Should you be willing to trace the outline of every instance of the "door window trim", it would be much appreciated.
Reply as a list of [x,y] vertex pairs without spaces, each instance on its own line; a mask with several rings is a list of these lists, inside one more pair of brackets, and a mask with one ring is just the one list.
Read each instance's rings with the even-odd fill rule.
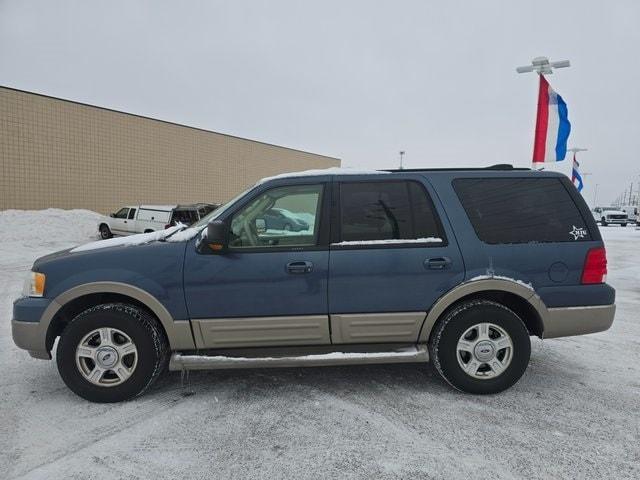
[[[354,180],[336,180],[332,192],[331,233],[330,250],[387,249],[418,248],[430,248],[447,247],[449,244],[441,218],[430,193],[423,182],[416,179],[409,178],[393,179],[379,179]],[[433,213],[437,231],[437,236],[442,239],[442,242],[417,242],[408,240],[404,243],[401,238],[397,242],[386,244],[382,243],[378,244],[348,244],[344,245],[340,244],[341,240],[341,205],[340,190],[342,185],[347,184],[359,184],[362,183],[383,183],[387,184],[394,183],[416,183],[427,198],[427,202]]]

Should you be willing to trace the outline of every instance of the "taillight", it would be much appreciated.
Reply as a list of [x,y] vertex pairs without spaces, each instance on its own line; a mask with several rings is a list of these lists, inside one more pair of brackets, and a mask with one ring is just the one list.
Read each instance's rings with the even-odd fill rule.
[[587,253],[581,279],[581,284],[595,284],[604,283],[606,279],[607,269],[606,251],[604,247],[591,248]]

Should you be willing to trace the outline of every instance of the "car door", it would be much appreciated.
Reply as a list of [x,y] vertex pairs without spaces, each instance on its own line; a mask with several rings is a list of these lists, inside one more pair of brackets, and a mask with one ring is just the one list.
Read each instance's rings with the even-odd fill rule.
[[124,235],[129,233],[127,230],[127,219],[129,212],[129,207],[124,207],[119,210],[114,214],[110,221],[110,228],[113,234]]
[[136,216],[137,208],[130,208],[126,219],[124,229],[129,233],[138,233]]
[[393,179],[365,179],[360,181],[346,178],[334,183],[334,206],[329,271],[329,307],[332,342],[337,344],[348,343],[403,343],[416,342],[427,312],[435,300],[464,279],[464,268],[461,255],[453,234],[440,205],[435,203],[427,181],[393,174]]
[[[218,219],[228,223],[230,231],[228,249],[222,254],[205,254],[189,244],[185,256],[184,281],[185,297],[198,348],[218,348],[293,345],[313,345],[330,343],[327,294],[328,264],[328,223],[329,187],[327,183],[316,182],[257,189],[236,207],[227,211]],[[315,224],[306,231],[294,232],[267,228],[264,215],[271,208],[280,206],[311,216]]]

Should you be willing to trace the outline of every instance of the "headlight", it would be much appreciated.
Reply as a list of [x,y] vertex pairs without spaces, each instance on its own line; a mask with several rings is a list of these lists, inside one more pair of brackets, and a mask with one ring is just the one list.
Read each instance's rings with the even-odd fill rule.
[[29,277],[26,279],[23,290],[23,295],[33,297],[42,297],[44,293],[45,283],[45,276],[43,273],[35,272],[30,272]]

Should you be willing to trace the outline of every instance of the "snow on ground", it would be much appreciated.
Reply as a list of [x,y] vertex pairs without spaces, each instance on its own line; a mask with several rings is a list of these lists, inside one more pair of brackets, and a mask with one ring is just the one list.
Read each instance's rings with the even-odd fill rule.
[[94,239],[96,214],[90,212],[49,210],[44,212],[0,212],[0,362],[4,369],[0,381],[0,478],[48,479],[143,478],[442,478],[640,478],[640,320],[637,315],[640,302],[640,231],[630,228],[604,227],[610,263],[609,282],[618,289],[618,311],[612,330],[595,335],[533,342],[531,363],[522,380],[514,388],[495,396],[476,397],[455,392],[422,365],[401,365],[207,372],[191,372],[189,384],[182,386],[179,373],[168,373],[153,389],[134,401],[112,405],[90,404],[69,392],[57,374],[55,363],[33,359],[13,345],[10,332],[11,302],[19,295],[25,275],[35,257]]

